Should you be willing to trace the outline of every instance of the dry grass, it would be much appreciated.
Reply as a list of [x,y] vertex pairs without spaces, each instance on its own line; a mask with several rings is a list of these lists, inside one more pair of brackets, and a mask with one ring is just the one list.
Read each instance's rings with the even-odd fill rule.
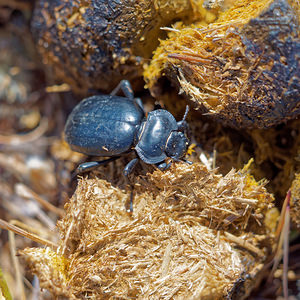
[[81,178],[75,193],[66,206],[66,216],[58,223],[61,239],[57,252],[49,249],[27,248],[21,252],[40,279],[42,287],[49,289],[54,295],[63,295],[80,299],[88,297],[92,299],[117,298],[156,299],[160,297],[164,299],[188,297],[198,299],[221,299],[233,289],[235,283],[247,273],[254,270],[265,261],[272,251],[274,243],[271,232],[273,228],[267,228],[264,223],[264,215],[273,207],[271,194],[267,193],[262,183],[258,183],[244,170],[237,172],[233,170],[225,176],[218,175],[216,170],[208,171],[200,162],[192,165],[176,164],[167,172],[156,171],[139,179],[135,186],[133,214],[128,213],[124,207],[131,194],[113,186],[105,180]]

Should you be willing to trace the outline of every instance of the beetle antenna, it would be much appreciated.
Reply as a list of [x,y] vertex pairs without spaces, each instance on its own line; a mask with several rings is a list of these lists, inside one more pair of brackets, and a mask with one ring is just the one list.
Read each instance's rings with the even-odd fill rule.
[[186,109],[183,117],[182,122],[185,121],[186,118],[189,111],[189,107],[190,106],[186,105]]
[[189,111],[189,107],[187,104],[186,108],[183,118],[181,121],[177,122],[178,126],[178,130],[184,132],[186,132],[188,128],[188,125],[186,121],[185,120]]

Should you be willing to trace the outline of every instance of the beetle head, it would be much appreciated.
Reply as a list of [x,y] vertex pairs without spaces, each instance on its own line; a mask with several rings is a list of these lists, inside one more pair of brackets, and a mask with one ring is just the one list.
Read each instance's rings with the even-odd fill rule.
[[178,160],[184,156],[187,150],[188,144],[188,139],[184,133],[179,131],[172,131],[167,141],[166,146],[166,152],[167,156],[174,159],[174,160]]

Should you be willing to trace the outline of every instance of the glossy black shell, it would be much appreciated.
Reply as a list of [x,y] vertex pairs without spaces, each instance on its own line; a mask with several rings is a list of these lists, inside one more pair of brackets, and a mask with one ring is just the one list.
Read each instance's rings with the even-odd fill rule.
[[147,119],[141,126],[138,138],[138,142],[135,149],[141,159],[145,162],[149,164],[153,164],[158,163],[163,161],[167,156],[165,152],[167,141],[172,131],[178,130],[178,126],[176,121],[173,115],[166,110],[160,109],[153,111],[149,112]]
[[68,118],[65,128],[65,137],[72,150],[83,153],[87,155],[104,156],[115,156],[131,150],[134,145],[136,134],[144,117],[144,113],[141,107],[133,100],[128,98],[108,95],[98,95],[85,99],[76,106]]

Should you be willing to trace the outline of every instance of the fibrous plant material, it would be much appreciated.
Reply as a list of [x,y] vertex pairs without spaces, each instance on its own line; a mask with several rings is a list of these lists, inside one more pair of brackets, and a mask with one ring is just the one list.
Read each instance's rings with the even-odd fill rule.
[[299,230],[300,228],[300,174],[296,174],[293,182],[291,188],[291,194],[290,213],[292,221],[296,226]]
[[263,182],[258,183],[247,173],[246,168],[237,172],[233,170],[225,176],[217,174],[216,170],[208,171],[200,162],[192,165],[176,164],[167,172],[156,171],[152,174],[138,178],[134,188],[134,205],[132,215],[123,208],[130,197],[130,192],[126,192],[104,180],[83,178],[79,181],[77,190],[66,206],[66,215],[58,224],[61,237],[60,247],[55,251],[49,249],[27,248],[22,253],[34,273],[39,276],[41,287],[47,288],[54,296],[65,296],[80,299],[90,298],[95,299],[131,298],[144,299],[171,298],[220,299],[226,296],[241,299],[247,296],[258,279],[262,265],[271,253],[274,245],[273,229],[264,224],[264,216],[273,206],[273,196],[265,191]]
[[180,23],[169,35],[169,39],[162,41],[157,49],[151,62],[145,71],[144,76],[154,95],[156,90],[155,85],[159,78],[164,75],[171,79],[195,104],[197,108],[225,124],[237,128],[265,128],[297,117],[300,113],[300,80],[299,51],[300,47],[299,30],[299,3],[286,0],[265,0],[248,1],[240,0],[235,2],[231,8],[221,13],[215,22],[206,26],[196,23],[191,26],[183,27]]
[[82,93],[86,92],[89,88],[109,91],[117,85],[121,79],[131,80],[141,76],[144,59],[150,58],[152,52],[158,44],[158,38],[164,32],[159,28],[172,23],[174,19],[192,19],[200,13],[200,1],[181,0],[171,1],[163,0],[153,1],[147,0],[139,1],[135,0],[125,1],[95,0],[90,1],[78,0],[74,1],[62,0],[50,1],[40,0],[36,2],[32,23],[33,35],[44,63],[52,67],[55,79],[71,84],[73,89]]

